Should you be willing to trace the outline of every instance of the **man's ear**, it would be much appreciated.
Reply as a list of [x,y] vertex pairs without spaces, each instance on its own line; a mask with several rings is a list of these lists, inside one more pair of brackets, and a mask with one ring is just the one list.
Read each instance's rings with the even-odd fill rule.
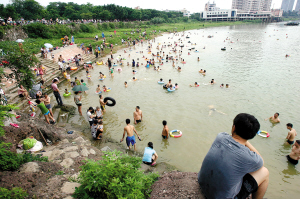
[[232,134],[235,133],[235,125],[232,125],[232,129],[231,132]]

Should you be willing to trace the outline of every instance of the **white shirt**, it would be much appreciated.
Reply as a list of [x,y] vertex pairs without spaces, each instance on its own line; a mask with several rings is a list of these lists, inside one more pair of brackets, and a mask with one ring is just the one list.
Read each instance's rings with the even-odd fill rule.
[[96,113],[97,117],[101,117],[103,114],[101,108],[98,112],[97,110]]
[[88,121],[93,121],[93,118],[89,117],[92,115],[90,111],[87,112]]

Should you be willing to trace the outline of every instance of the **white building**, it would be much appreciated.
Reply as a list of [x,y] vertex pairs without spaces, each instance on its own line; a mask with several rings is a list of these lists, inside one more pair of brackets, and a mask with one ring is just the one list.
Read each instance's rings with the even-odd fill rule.
[[230,18],[236,18],[237,16],[237,10],[235,9],[220,9],[218,6],[217,8],[215,2],[212,3],[212,4],[209,2],[205,4],[205,10],[201,13],[200,14],[200,18],[212,20],[218,20],[222,21],[227,19]]
[[183,13],[183,17],[188,17],[188,19],[191,15],[190,11],[189,11],[185,8],[179,11]]
[[[200,18],[211,21],[230,21],[249,20],[253,20],[260,19],[264,21],[269,20],[271,17],[271,11],[254,11],[256,12],[250,11],[246,11],[235,9],[221,9],[217,7],[215,3],[211,3],[209,2],[205,4],[205,9],[206,10],[201,13],[200,14]],[[232,0],[238,2],[247,1],[249,0],[242,0],[240,1],[236,0]],[[264,0],[264,2],[268,1],[270,0]],[[241,6],[240,4],[237,5]]]
[[239,13],[240,12],[246,13],[244,12],[254,13],[264,11],[269,11],[271,10],[271,6],[272,0],[232,0],[232,9],[237,9]]

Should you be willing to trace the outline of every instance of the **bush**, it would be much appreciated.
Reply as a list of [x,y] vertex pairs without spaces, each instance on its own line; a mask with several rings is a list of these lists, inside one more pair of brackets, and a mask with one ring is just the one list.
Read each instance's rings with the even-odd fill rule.
[[17,154],[13,152],[9,151],[11,144],[12,143],[6,143],[2,142],[1,144],[0,142],[0,170],[15,170],[19,168],[21,164],[21,162]]
[[120,28],[124,28],[124,22],[120,21],[119,24],[118,28],[119,27]]
[[9,190],[5,188],[0,187],[0,198],[3,199],[23,199],[28,196],[27,192],[22,189],[23,188],[15,187],[11,189],[13,190]]
[[109,23],[109,26],[111,29],[115,29],[115,27],[114,23]]
[[0,170],[8,170],[13,171],[11,170],[16,170],[23,164],[28,162],[37,161],[44,162],[48,162],[48,157],[41,157],[41,155],[32,155],[32,154],[27,152],[23,154],[18,154],[13,152],[9,150],[11,146],[11,143],[7,143],[1,142],[0,145]]
[[46,25],[41,23],[34,23],[30,24],[23,26],[24,31],[28,34],[28,37],[33,38],[37,38],[39,37],[47,39],[52,38],[52,35],[51,35],[49,26]]
[[102,29],[107,30],[108,28],[108,24],[106,23],[102,23]]
[[165,22],[165,20],[163,18],[157,17],[155,17],[151,19],[151,23],[156,24],[166,23]]
[[105,155],[104,155],[102,160],[98,161],[90,160],[86,161],[86,164],[81,167],[82,169],[79,177],[81,186],[75,190],[73,197],[78,198],[140,198],[149,198],[151,191],[151,186],[159,175],[153,173],[146,175],[141,171],[139,170],[141,162],[142,162],[140,157],[134,157],[122,154],[123,153],[115,151],[113,152],[109,152]]

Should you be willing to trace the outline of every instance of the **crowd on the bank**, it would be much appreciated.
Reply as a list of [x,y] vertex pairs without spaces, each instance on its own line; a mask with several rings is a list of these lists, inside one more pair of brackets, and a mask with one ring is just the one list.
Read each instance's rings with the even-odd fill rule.
[[44,18],[40,19],[34,19],[26,20],[23,18],[22,18],[18,20],[13,19],[10,17],[6,18],[3,18],[5,19],[0,18],[0,25],[4,26],[7,25],[15,25],[13,26],[20,25],[25,25],[35,23],[42,23],[46,25],[63,24],[67,24],[74,23],[78,24],[95,23],[116,22],[120,22],[121,21],[117,19],[112,21],[107,20],[95,19],[79,19],[75,20],[65,19],[58,19],[60,18],[52,19],[52,18],[48,20]]

